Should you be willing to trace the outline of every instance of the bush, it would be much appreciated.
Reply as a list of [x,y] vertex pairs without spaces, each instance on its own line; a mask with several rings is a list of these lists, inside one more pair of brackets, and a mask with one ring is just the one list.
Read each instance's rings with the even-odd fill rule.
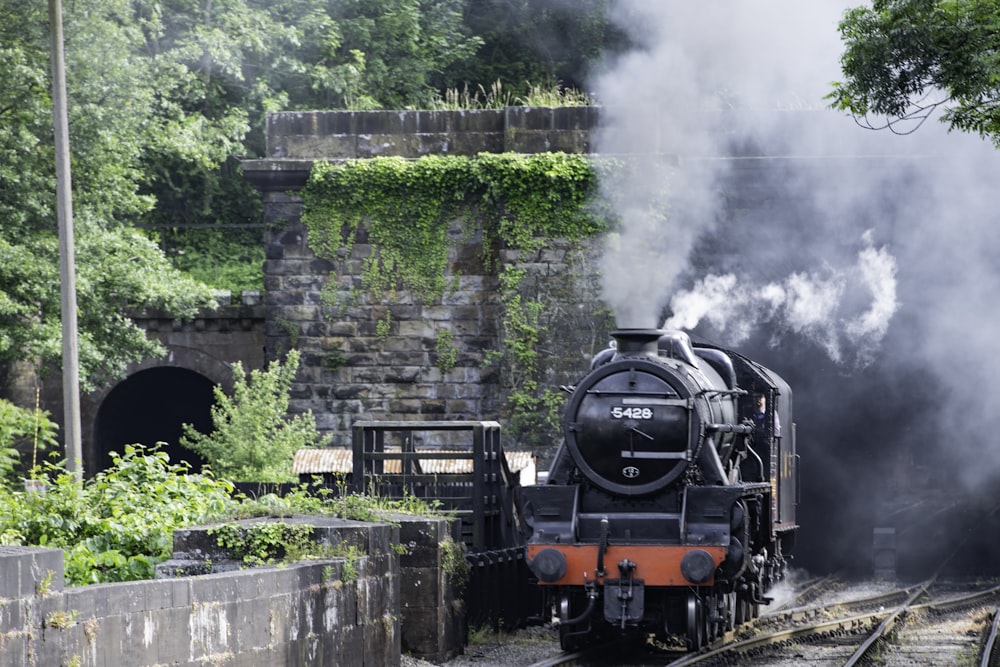
[[240,363],[234,364],[234,390],[231,398],[219,387],[214,388],[216,404],[210,410],[215,431],[205,435],[189,425],[185,425],[181,444],[200,454],[216,474],[236,481],[269,482],[293,481],[292,462],[297,449],[324,445],[326,441],[318,432],[311,411],[291,417],[287,414],[291,385],[299,364],[299,353],[293,349],[287,356],[285,364],[274,360],[265,371],[252,371],[248,377]]
[[237,503],[232,497],[233,484],[213,478],[210,473],[188,474],[188,464],[171,464],[166,453],[156,447],[126,446],[124,455],[112,454],[113,466],[84,483],[62,466],[46,464],[35,470],[35,475],[48,483],[43,493],[0,487],[0,543],[61,548],[66,551],[65,573],[67,584],[74,585],[153,578],[156,564],[172,557],[174,529],[200,524],[224,514]]

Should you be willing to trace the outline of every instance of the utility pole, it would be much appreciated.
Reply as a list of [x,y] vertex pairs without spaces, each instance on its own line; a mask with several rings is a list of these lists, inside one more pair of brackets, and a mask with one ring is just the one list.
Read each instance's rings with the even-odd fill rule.
[[52,90],[54,115],[57,191],[57,212],[59,232],[61,295],[64,432],[67,469],[80,480],[83,471],[79,388],[79,356],[78,352],[75,268],[69,141],[61,0],[49,0],[49,17],[52,60]]

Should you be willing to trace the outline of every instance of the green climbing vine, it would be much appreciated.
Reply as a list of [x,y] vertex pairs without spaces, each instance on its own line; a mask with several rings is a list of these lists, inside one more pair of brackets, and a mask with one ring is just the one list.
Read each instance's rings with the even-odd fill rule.
[[[509,365],[505,379],[506,415],[512,422],[538,420],[552,422],[562,400],[554,392],[540,389],[539,343],[546,328],[540,316],[547,305],[522,293],[521,284],[526,273],[513,264],[497,267],[499,247],[526,254],[560,243],[574,244],[605,231],[613,218],[596,197],[599,171],[608,167],[609,159],[564,153],[518,154],[480,154],[475,156],[426,156],[416,160],[388,157],[315,165],[304,193],[303,219],[314,254],[335,263],[351,256],[355,241],[366,234],[373,251],[361,260],[362,288],[380,299],[404,287],[425,304],[441,298],[449,286],[446,274],[449,248],[459,241],[448,233],[456,221],[464,229],[481,228],[484,266],[499,271],[503,311],[502,348],[487,356],[487,362]],[[453,364],[458,352],[447,333],[438,334],[438,365],[444,370]],[[380,338],[386,332],[388,320],[378,322]],[[332,306],[337,300],[325,294],[325,303]]]
[[458,350],[454,344],[454,337],[450,329],[443,329],[438,332],[436,343],[436,350],[437,356],[436,365],[442,373],[446,373],[454,367],[457,361],[458,355]]
[[484,222],[484,250],[488,253],[496,240],[515,250],[533,251],[556,239],[577,240],[595,235],[606,227],[605,219],[590,206],[596,191],[596,172],[587,156],[561,153],[526,154],[483,154],[474,157],[434,155],[410,161],[396,156],[315,165],[304,193],[305,208],[302,219],[309,233],[309,242],[316,255],[334,262],[349,254],[362,228],[376,251],[362,261],[363,288],[379,295],[404,287],[426,302],[440,297],[447,287],[445,271],[451,241],[448,234],[451,221]]
[[394,157],[358,160],[337,164],[322,163],[315,166],[305,193],[306,206],[303,221],[309,232],[310,245],[318,256],[334,260],[353,247],[359,229],[364,228],[377,252],[364,261],[362,271],[363,287],[378,295],[405,285],[420,299],[430,300],[441,294],[445,287],[445,267],[449,245],[447,234],[449,221],[459,216],[473,186],[470,162],[446,156],[428,156],[415,161]]

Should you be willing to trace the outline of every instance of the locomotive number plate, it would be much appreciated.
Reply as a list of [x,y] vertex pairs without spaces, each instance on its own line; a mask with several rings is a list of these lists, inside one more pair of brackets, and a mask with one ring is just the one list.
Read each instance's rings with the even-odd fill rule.
[[611,417],[615,419],[626,419],[651,420],[654,416],[652,408],[646,407],[628,407],[616,406],[611,409]]

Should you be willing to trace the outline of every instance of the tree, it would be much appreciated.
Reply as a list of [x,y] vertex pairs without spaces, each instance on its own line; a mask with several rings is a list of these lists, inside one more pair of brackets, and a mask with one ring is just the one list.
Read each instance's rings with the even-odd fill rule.
[[951,129],[977,133],[1000,147],[1000,30],[1000,3],[996,0],[874,0],[871,8],[861,7],[848,10],[839,26],[846,48],[841,60],[845,81],[836,83],[830,97],[833,107],[861,117],[871,114],[887,117],[886,126],[899,133],[911,132],[940,109],[941,119]]
[[625,46],[627,38],[607,17],[612,0],[467,0],[464,21],[470,32],[483,40],[483,45],[471,56],[448,67],[442,76],[436,77],[440,87],[481,89],[488,90],[498,80],[516,96],[528,93],[528,86],[545,86],[557,83],[585,91],[585,81],[590,69],[604,56]]
[[[127,221],[148,211],[154,202],[139,192],[140,158],[151,138],[163,129],[156,116],[157,101],[147,62],[131,57],[135,34],[126,0],[78,0],[66,21],[66,50],[73,173],[81,383],[86,390],[122,373],[126,364],[163,353],[163,349],[124,315],[128,308],[155,308],[182,318],[192,316],[198,308],[213,304],[211,288],[184,277],[171,267],[157,247],[129,226]],[[49,78],[48,26],[44,3],[6,2],[0,12],[0,310],[0,361],[27,361],[49,369],[61,365],[60,295],[58,241],[55,207],[54,149]]]
[[318,432],[311,412],[291,416],[287,415],[291,385],[300,361],[299,352],[292,350],[287,356],[285,363],[274,361],[263,371],[253,370],[248,377],[240,363],[233,366],[234,386],[232,397],[218,387],[213,388],[216,402],[211,411],[214,430],[205,435],[186,423],[181,443],[205,458],[211,470],[220,477],[236,481],[280,482],[293,480],[292,463],[295,452],[299,449],[322,445],[325,441]]
[[432,77],[441,74],[450,64],[472,56],[482,41],[479,37],[470,37],[462,23],[462,16],[465,0],[341,0],[328,4],[331,14],[341,27],[343,38],[341,53],[361,54],[364,65],[360,81],[363,95],[376,107],[399,109],[414,106],[427,106],[437,92],[432,84]]
[[481,41],[468,35],[461,19],[465,0],[132,0],[134,25],[142,35],[137,53],[150,62],[159,104],[168,127],[142,156],[143,192],[155,198],[157,205],[141,216],[175,265],[220,287],[237,290],[262,288],[263,247],[260,230],[251,227],[260,220],[262,208],[259,195],[239,172],[238,158],[264,155],[266,114],[272,111],[350,108],[355,109],[398,108],[428,104],[435,94],[429,79],[453,62],[470,56]]
[[473,53],[480,41],[467,35],[462,24],[462,0],[133,0],[134,22],[142,32],[141,52],[149,60],[167,130],[144,156],[148,190],[157,200],[157,206],[143,220],[156,225],[247,223],[260,214],[253,191],[227,158],[263,155],[266,112],[331,108],[400,108],[428,103],[435,93],[427,81],[432,74]]

